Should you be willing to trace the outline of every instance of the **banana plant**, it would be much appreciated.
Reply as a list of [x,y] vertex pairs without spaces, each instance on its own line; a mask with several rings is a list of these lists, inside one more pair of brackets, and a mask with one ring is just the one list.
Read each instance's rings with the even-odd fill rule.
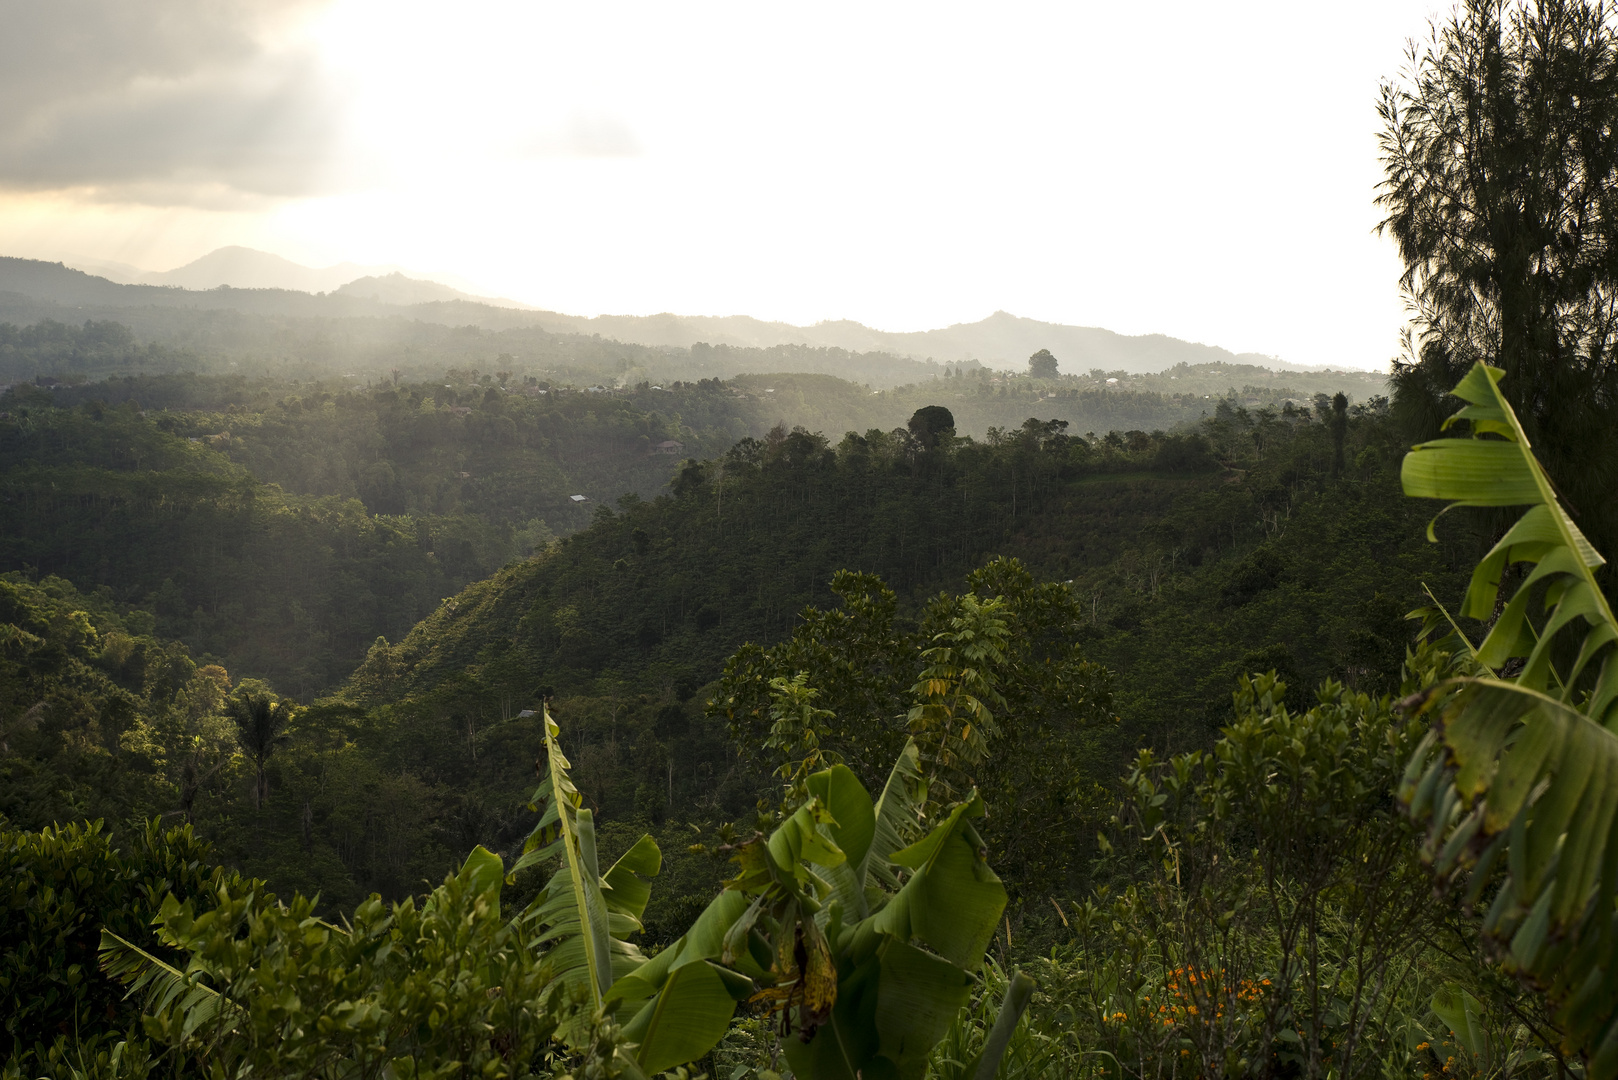
[[984,860],[984,846],[973,825],[985,812],[975,792],[912,844],[900,845],[920,831],[915,797],[916,751],[913,743],[905,748],[876,804],[848,768],[838,765],[808,778],[809,799],[767,837],[757,836],[735,850],[740,872],[726,887],[749,902],[724,934],[720,961],[763,987],[753,998],[780,1016],[784,1029],[797,1031],[784,1050],[795,1074],[808,1080],[859,1080],[862,1076],[917,1080],[925,1074],[928,1055],[965,1003],[1007,897],[1002,884]]
[[[1528,507],[1474,570],[1460,613],[1493,624],[1474,654],[1479,675],[1443,681],[1404,702],[1409,712],[1433,716],[1434,726],[1409,765],[1399,794],[1412,816],[1431,825],[1424,853],[1444,880],[1471,876],[1466,900],[1476,904],[1493,881],[1500,880],[1481,927],[1508,967],[1545,994],[1564,1037],[1564,1052],[1584,1055],[1592,1079],[1618,1077],[1618,720],[1618,623],[1593,573],[1604,561],[1561,506],[1517,418],[1497,386],[1504,373],[1479,362],[1452,392],[1467,404],[1445,423],[1470,422],[1471,438],[1443,438],[1416,446],[1403,461],[1402,482],[1407,495],[1451,501],[1451,506]],[[1520,585],[1507,597],[1508,567],[1526,566]]]
[[[538,863],[555,863],[554,876],[519,919],[537,928],[533,939],[550,966],[550,987],[562,986],[598,1015],[617,1017],[640,1069],[649,1075],[702,1057],[723,1037],[738,1000],[749,999],[795,1023],[800,1037],[788,1041],[787,1056],[796,1074],[809,1080],[854,1080],[862,1076],[921,1077],[930,1051],[963,1005],[1006,898],[1004,888],[983,860],[982,843],[971,823],[985,812],[975,794],[923,836],[920,821],[918,750],[913,742],[904,747],[876,803],[851,771],[841,764],[806,777],[806,799],[771,834],[739,845],[734,856],[741,869],[681,938],[649,960],[625,939],[638,927],[661,856],[646,836],[604,875],[598,874],[593,819],[570,779],[557,723],[544,713],[548,771],[533,803],[545,809],[511,874]],[[585,1038],[588,1015],[561,1033],[570,1042]]]
[[737,1002],[752,989],[751,983],[693,955],[677,966],[669,949],[651,964],[627,937],[643,928],[640,921],[650,897],[649,880],[661,870],[661,852],[650,835],[644,836],[603,875],[599,873],[593,816],[569,776],[570,765],[559,743],[560,728],[545,708],[543,714],[548,771],[530,806],[545,809],[507,878],[532,865],[554,862],[556,867],[546,886],[517,919],[535,930],[531,940],[542,953],[550,978],[545,993],[559,989],[587,1007],[560,1030],[563,1040],[577,1047],[590,1037],[591,1022],[602,1015],[630,1016],[624,1037],[636,1044],[635,1063],[649,1075],[703,1056],[723,1037]]
[[[451,1004],[475,1027],[489,1008],[547,1022],[545,1029],[576,1050],[593,1043],[605,1022],[622,1024],[614,1069],[633,1080],[702,1058],[723,1037],[739,1000],[750,1000],[798,1029],[785,1052],[803,1080],[921,1079],[931,1050],[964,1004],[1005,902],[1005,890],[988,865],[974,824],[985,812],[975,793],[923,830],[917,747],[906,746],[876,803],[848,768],[838,765],[805,778],[806,799],[767,837],[756,837],[735,849],[740,871],[680,939],[648,960],[627,938],[638,929],[662,855],[645,836],[603,874],[599,872],[593,817],[570,778],[557,723],[544,712],[548,772],[533,801],[546,803],[539,822],[509,874],[497,855],[477,847],[461,870],[419,908],[411,901],[388,910],[373,897],[341,928],[314,918],[312,902],[296,896],[290,908],[254,894],[219,897],[220,908],[198,915],[169,897],[158,920],[160,940],[192,956],[184,972],[124,939],[103,935],[103,964],[147,1000],[147,1008],[177,1047],[208,1031],[233,1061],[269,1061],[296,1051],[300,1061],[331,1062],[392,1053],[388,1022],[414,1030],[421,1006],[439,1006],[406,991],[435,983],[445,940],[472,941],[454,962],[476,974],[498,950],[500,979]],[[501,914],[500,891],[521,869],[553,862],[546,888],[516,917]],[[1003,1042],[976,1067],[978,1076],[992,1076]],[[388,928],[417,927],[395,942]],[[301,1042],[286,1042],[291,1023]]]

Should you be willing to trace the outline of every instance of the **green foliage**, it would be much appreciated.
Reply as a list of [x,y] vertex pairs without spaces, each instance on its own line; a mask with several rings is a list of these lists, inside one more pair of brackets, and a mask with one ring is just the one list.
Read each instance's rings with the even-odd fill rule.
[[997,688],[1000,674],[1008,665],[1006,642],[1010,633],[1001,613],[1005,605],[998,597],[982,602],[971,592],[962,597],[919,656],[924,666],[910,693],[917,702],[907,713],[908,730],[920,750],[927,797],[943,803],[957,801],[970,786],[973,774],[988,756],[989,741],[1002,733],[989,705],[1002,705],[1004,700]]
[[[1162,448],[1080,451],[1079,440],[1029,431],[996,447],[959,444],[936,475],[920,475],[904,455],[846,441],[832,460],[802,433],[738,449],[682,496],[627,504],[541,557],[507,567],[449,600],[398,644],[376,643],[342,695],[309,709],[267,768],[272,793],[261,815],[240,814],[250,789],[232,780],[238,824],[220,822],[234,859],[255,874],[349,907],[374,889],[394,900],[437,878],[473,843],[509,852],[528,830],[513,812],[533,787],[528,765],[544,734],[532,712],[546,692],[566,729],[574,779],[601,832],[606,864],[649,831],[664,851],[666,880],[646,909],[647,942],[671,942],[701,909],[717,875],[685,848],[781,796],[771,772],[784,760],[759,751],[771,728],[769,680],[809,673],[822,753],[838,755],[874,793],[905,741],[923,649],[957,612],[960,594],[1003,602],[1012,642],[990,711],[1005,728],[975,779],[991,813],[981,827],[1012,893],[1014,923],[1048,891],[1069,894],[1087,889],[1094,831],[1110,815],[1105,787],[1142,742],[1181,749],[1210,743],[1231,683],[1245,666],[1276,667],[1294,688],[1330,675],[1359,690],[1392,689],[1407,632],[1401,618],[1424,578],[1442,591],[1470,555],[1465,538],[1434,549],[1414,534],[1420,508],[1393,496],[1396,444],[1383,416],[1349,409],[1345,474],[1332,481],[1330,433],[1314,419],[1266,419],[1233,408],[1203,427],[1244,474],[1114,473],[1150,465]],[[729,682],[704,690],[731,652],[746,680],[746,731],[728,736]],[[1003,543],[1023,568],[988,558]],[[1013,498],[1006,478],[1036,477]],[[1029,816],[1061,828],[1020,828]],[[1004,528],[1015,503],[1017,531]]]
[[127,325],[109,320],[87,320],[80,326],[69,325],[47,318],[26,327],[0,321],[0,377],[10,379],[48,373],[66,374],[109,371],[162,370],[195,359],[172,348],[149,342],[141,345]]
[[1410,438],[1432,438],[1451,406],[1446,395],[1475,363],[1487,362],[1511,374],[1503,392],[1598,548],[1618,547],[1618,506],[1609,494],[1618,486],[1618,440],[1609,418],[1618,383],[1609,297],[1615,284],[1613,191],[1618,185],[1618,102],[1608,90],[1618,73],[1618,22],[1609,6],[1589,0],[1467,0],[1434,26],[1432,39],[1412,51],[1410,69],[1400,80],[1383,85],[1381,97],[1383,182],[1378,200],[1406,268],[1402,280],[1420,332],[1394,370],[1395,402]]
[[907,422],[907,429],[923,450],[930,451],[936,449],[941,439],[951,436],[955,430],[955,420],[950,410],[942,406],[930,405],[917,410]]
[[[459,588],[585,522],[567,497],[581,488],[590,493],[656,492],[666,480],[675,460],[647,450],[679,429],[625,401],[564,403],[548,410],[529,397],[458,406],[389,389],[365,395],[319,393],[209,414],[144,413],[134,401],[110,408],[96,401],[73,409],[28,405],[0,418],[0,489],[10,508],[0,566],[64,575],[85,587],[107,587],[154,612],[162,632],[303,696],[331,684],[358,664],[379,634],[397,638]],[[577,464],[559,467],[563,446]],[[739,433],[721,428],[718,446]]]
[[558,727],[544,708],[546,780],[529,805],[546,807],[511,872],[512,877],[530,865],[554,861],[557,869],[545,887],[526,910],[523,918],[544,927],[540,936],[554,984],[599,1012],[616,978],[645,962],[638,949],[626,941],[628,935],[643,928],[639,920],[651,892],[642,878],[654,876],[661,867],[661,852],[649,836],[641,838],[604,876],[599,872],[594,818],[568,774],[569,764],[560,747]]
[[[1143,752],[1126,778],[1125,803],[1107,842],[1104,885],[1086,902],[1041,901],[1058,916],[1057,944],[1042,953],[1024,945],[1016,963],[1037,982],[1025,1019],[1010,1031],[1004,1076],[1113,1077],[1567,1076],[1552,1052],[1556,1032],[1536,998],[1474,962],[1479,938],[1452,902],[1431,896],[1415,829],[1388,794],[1423,731],[1397,714],[1389,698],[1357,694],[1327,682],[1314,708],[1293,713],[1274,673],[1243,679],[1235,696],[1236,716],[1212,749],[1162,760]],[[993,1005],[1007,987],[1006,977],[992,970],[975,1000],[958,1018],[934,1055],[935,1075],[964,1077],[997,1026]],[[1454,671],[1456,661],[1445,649],[1428,643],[1409,657],[1406,689],[1435,684]],[[994,947],[1009,968],[1012,946],[1010,922]]]
[[[1476,903],[1494,883],[1492,870],[1503,866],[1482,930],[1509,969],[1544,991],[1564,1035],[1563,1052],[1584,1054],[1594,1077],[1618,1076],[1618,967],[1612,946],[1618,886],[1611,871],[1618,853],[1618,736],[1618,624],[1593,574],[1604,561],[1565,512],[1498,384],[1504,373],[1479,363],[1454,390],[1467,404],[1451,419],[1469,422],[1474,436],[1424,443],[1408,455],[1403,473],[1408,494],[1475,506],[1529,506],[1476,568],[1462,611],[1476,618],[1495,617],[1472,659],[1479,674],[1442,683],[1407,702],[1414,712],[1433,711],[1438,723],[1410,764],[1400,792],[1414,819],[1430,824],[1424,852],[1442,881],[1471,880],[1466,902]],[[1508,599],[1509,568],[1530,566]]]
[[246,693],[233,699],[226,705],[226,715],[236,727],[243,751],[255,768],[254,806],[260,809],[270,793],[266,767],[276,747],[288,741],[284,731],[292,718],[293,708],[287,703],[275,701],[270,695]]
[[1185,1050],[1194,1070],[1269,1073],[1289,1062],[1305,1075],[1376,1075],[1383,1049],[1405,1021],[1398,996],[1384,989],[1436,922],[1423,888],[1413,831],[1386,797],[1420,732],[1397,722],[1388,703],[1327,683],[1315,708],[1294,714],[1284,706],[1285,689],[1272,674],[1240,681],[1235,720],[1210,754],[1190,753],[1163,763],[1144,751],[1128,777],[1121,851],[1153,868],[1144,882],[1124,884],[1105,909],[1081,911],[1080,923],[1104,932],[1109,921],[1126,928],[1105,968],[1111,981],[1091,988],[1099,1022],[1113,1016],[1105,1047],[1136,1072]]
[[[564,994],[546,991],[548,975],[518,926],[500,915],[502,872],[499,857],[477,848],[461,869],[421,901],[387,905],[372,897],[339,927],[316,917],[311,901],[297,895],[285,905],[259,890],[221,886],[201,913],[192,903],[166,899],[155,923],[160,940],[188,956],[183,970],[167,981],[214,987],[223,1003],[200,1011],[195,996],[159,993],[142,1021],[147,1035],[199,1074],[294,1077],[307,1075],[449,1077],[471,1074],[496,1078],[551,1074],[546,1061],[557,1024],[572,1013]],[[124,953],[124,944],[109,936],[102,945],[111,962]]]
[[[710,702],[710,712],[725,717],[736,740],[773,746],[784,688],[797,684],[833,708],[813,706],[816,754],[836,755],[870,783],[872,766],[905,737],[916,745],[923,800],[935,811],[979,785],[993,813],[985,832],[1020,885],[1045,873],[1064,873],[1072,862],[1067,850],[1013,839],[1028,814],[1057,816],[1084,800],[1085,733],[1110,718],[1111,673],[1085,658],[1071,637],[1084,618],[1074,595],[1061,584],[1038,584],[1018,561],[1000,559],[967,577],[973,592],[934,597],[915,630],[898,624],[894,593],[873,575],[839,574],[832,583],[845,605],[832,611],[808,610],[790,639],[768,650],[747,646],[731,658]],[[791,753],[783,769],[798,770],[801,753]]]
[[[803,800],[768,837],[755,836],[734,849],[740,871],[681,938],[649,960],[624,939],[639,927],[660,861],[657,845],[644,837],[605,876],[598,872],[593,814],[583,808],[547,713],[547,807],[511,877],[533,864],[554,861],[558,867],[545,888],[514,918],[501,915],[502,860],[480,846],[430,897],[388,906],[373,896],[339,926],[321,919],[301,895],[284,904],[256,887],[215,877],[211,907],[201,910],[168,894],[154,920],[158,943],[187,957],[172,964],[107,928],[101,928],[101,962],[143,1000],[145,1034],[205,1075],[457,1075],[468,1069],[489,1077],[534,1075],[557,1038],[586,1066],[634,1077],[702,1058],[722,1039],[737,1001],[752,995],[801,1032],[785,1053],[799,1077],[852,1079],[866,1073],[920,1078],[932,1049],[965,999],[1006,899],[971,822],[984,814],[976,796],[953,807],[916,842],[899,849],[892,821],[842,765],[808,776]],[[883,798],[913,814],[914,749],[908,747]],[[840,870],[841,891],[821,875]]]
[[98,821],[35,831],[0,830],[0,1002],[7,1069],[52,1069],[50,1062],[63,1056],[57,1039],[72,1039],[92,1058],[115,1051],[98,1040],[135,1029],[139,1011],[125,1000],[121,988],[98,969],[97,952],[103,931],[150,944],[149,923],[168,896],[206,897],[222,886],[243,887],[237,876],[212,865],[212,850],[186,827],[164,829],[156,822],[113,834]]
[[34,830],[54,822],[105,818],[116,823],[137,822],[152,815],[177,813],[187,820],[229,813],[240,772],[234,732],[218,713],[230,684],[228,673],[216,665],[197,666],[183,645],[153,635],[151,614],[113,604],[105,591],[87,596],[54,577],[35,584],[10,576],[0,582],[0,820]]
[[[226,579],[240,579],[240,616],[201,623],[187,593],[153,595],[159,626],[174,626],[232,665],[225,684],[305,655],[336,668],[344,654],[276,605],[302,594],[345,618],[365,658],[341,695],[301,711],[263,769],[270,795],[253,811],[255,769],[196,669],[113,741],[107,715],[0,736],[16,753],[0,761],[15,777],[52,759],[48,778],[0,786],[14,819],[31,827],[76,816],[179,812],[244,870],[347,909],[373,891],[397,900],[438,878],[474,843],[512,851],[528,829],[515,812],[532,786],[527,747],[544,741],[534,710],[547,691],[567,728],[576,784],[597,822],[607,863],[649,831],[663,848],[666,880],[644,915],[648,942],[670,942],[700,910],[718,874],[686,849],[772,792],[768,704],[732,742],[723,715],[704,715],[702,687],[744,643],[796,642],[754,689],[805,671],[825,728],[819,740],[875,792],[907,737],[921,657],[965,593],[1004,603],[1013,643],[989,711],[1004,729],[975,778],[991,814],[981,826],[1015,895],[1086,888],[1092,832],[1107,815],[1103,784],[1143,740],[1178,747],[1206,744],[1230,682],[1243,666],[1277,666],[1295,687],[1330,674],[1360,688],[1385,685],[1402,652],[1404,599],[1423,577],[1441,589],[1465,542],[1430,551],[1409,532],[1410,513],[1392,492],[1393,435],[1375,408],[1348,409],[1343,476],[1331,479],[1332,435],[1313,413],[1268,416],[1226,402],[1193,434],[1083,440],[1042,419],[985,443],[956,440],[924,468],[906,434],[870,433],[832,446],[804,432],[780,431],[703,465],[668,498],[629,501],[556,547],[460,592],[398,573],[449,562],[449,546],[393,533],[397,519],[294,514],[297,499],[259,488],[252,513],[268,515],[269,533],[250,531]],[[409,385],[356,394],[311,387],[259,400],[240,388],[176,380],[114,386],[154,397],[145,418],[122,407],[58,406],[47,452],[134,473],[129,447],[165,468],[226,468],[243,447],[323,446],[308,477],[344,476],[343,420],[358,431],[401,410]],[[683,409],[762,408],[755,383],[614,395],[502,396],[500,408],[594,409],[608,418],[643,400],[679,400]],[[456,377],[465,416],[436,403],[396,430],[432,442],[435,415],[473,446],[498,417]],[[376,536],[396,536],[357,573],[329,577],[298,536],[336,527],[357,559]],[[214,534],[202,529],[191,552],[137,543],[99,548],[109,563],[145,550],[187,565],[187,590],[214,579]],[[376,640],[374,612],[420,603],[433,612],[397,644]],[[1026,583],[967,577],[999,550],[1018,556]],[[172,437],[161,429],[160,394],[187,403]],[[308,684],[294,674],[275,681],[281,697],[307,700]],[[1230,470],[1180,469],[1186,447]],[[2,722],[20,724],[35,703],[15,680],[18,706]],[[774,388],[820,402],[818,385],[782,381]],[[423,451],[424,478],[456,462]],[[185,442],[227,429],[229,445]],[[1029,814],[1063,828],[1019,828]]]
[[780,675],[769,680],[772,701],[769,709],[770,729],[763,746],[784,760],[774,775],[786,781],[785,802],[794,805],[807,800],[807,776],[821,771],[824,766],[839,764],[838,755],[820,750],[824,722],[834,716],[832,712],[813,705],[820,692],[807,684],[808,672],[800,672],[790,678]]
[[[764,987],[756,997],[770,1002],[799,1037],[786,1043],[785,1055],[797,1076],[851,1080],[861,1075],[922,1076],[930,1053],[965,1000],[1005,900],[1005,891],[982,858],[983,844],[972,823],[984,815],[980,799],[959,803],[915,843],[889,854],[876,846],[894,834],[876,823],[890,813],[876,806],[846,766],[836,766],[809,779],[810,799],[791,813],[768,838],[758,835],[736,848],[739,874],[727,887],[751,899],[724,935],[722,960]],[[879,886],[899,867],[909,874],[891,895]],[[921,809],[903,790],[891,784],[882,796]],[[903,778],[907,767],[903,757],[894,775]]]
[[981,977],[969,1003],[959,1013],[932,1054],[929,1074],[942,1080],[989,1080],[998,1075],[1010,1080],[1025,1080],[1063,1073],[1082,1063],[1082,1057],[1066,1034],[1054,1034],[1029,1023],[1025,1012],[1034,992],[1034,981],[1022,972],[1015,972],[1008,978],[993,959],[986,959]]

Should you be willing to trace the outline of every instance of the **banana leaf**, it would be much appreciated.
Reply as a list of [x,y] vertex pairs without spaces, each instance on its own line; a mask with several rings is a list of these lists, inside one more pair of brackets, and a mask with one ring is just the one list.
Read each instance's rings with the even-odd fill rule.
[[[1505,956],[1507,966],[1545,994],[1564,1038],[1563,1051],[1585,1056],[1592,1080],[1618,1077],[1618,693],[1618,624],[1593,572],[1604,562],[1561,506],[1513,411],[1498,389],[1501,371],[1478,363],[1453,391],[1468,403],[1452,420],[1472,423],[1472,438],[1448,438],[1422,444],[1405,457],[1402,476],[1406,493],[1467,506],[1528,506],[1474,570],[1461,611],[1479,620],[1495,619],[1475,658],[1490,673],[1508,672],[1507,661],[1521,660],[1518,676],[1446,680],[1406,702],[1408,710],[1434,716],[1434,728],[1411,761],[1399,792],[1411,815],[1431,827],[1423,853],[1446,881],[1470,870],[1469,903],[1481,900],[1497,869],[1506,871],[1484,917],[1482,931]],[[1509,597],[1504,594],[1513,564],[1527,565],[1523,579]]]
[[[644,836],[604,874],[600,874],[593,817],[569,776],[570,765],[559,745],[560,730],[546,708],[544,714],[548,774],[533,803],[545,802],[545,810],[511,872],[554,861],[556,868],[546,886],[520,918],[538,928],[532,940],[553,970],[546,994],[557,984],[589,1001],[592,1013],[628,1015],[624,1037],[637,1045],[634,1060],[649,1075],[703,1057],[723,1036],[738,1000],[752,990],[751,980],[706,962],[721,951],[723,933],[712,924],[733,921],[746,904],[738,898],[711,907],[687,935],[650,964],[628,937],[642,928],[641,920],[650,897],[650,879],[661,870],[661,853],[651,836]],[[563,1040],[576,1045],[589,1034],[589,1016],[562,1029]]]
[[[921,1080],[931,1051],[969,997],[973,978],[1006,901],[1006,891],[982,857],[982,841],[971,823],[985,812],[976,793],[918,841],[903,847],[898,838],[914,831],[914,806],[907,791],[916,770],[913,745],[899,758],[880,803],[873,805],[850,772],[837,766],[808,778],[810,799],[770,835],[742,845],[735,857],[742,870],[726,887],[751,899],[727,932],[720,959],[737,971],[749,966],[764,988],[754,997],[796,1016],[797,1038],[787,1040],[786,1054],[795,1074],[805,1080],[857,1080],[881,1077]],[[891,896],[880,891],[879,882],[902,880]],[[873,892],[882,903],[865,904]]]
[[548,773],[531,806],[544,802],[544,813],[525,843],[523,853],[511,869],[510,878],[529,866],[555,861],[557,869],[520,918],[538,929],[531,942],[542,951],[553,972],[548,990],[559,984],[590,1003],[592,1013],[601,1011],[604,998],[616,978],[637,968],[645,959],[627,937],[642,928],[640,921],[650,890],[644,878],[657,874],[662,859],[654,841],[646,835],[603,876],[599,873],[593,817],[569,776],[570,765],[559,744],[559,727],[545,709],[544,722]]
[[891,862],[914,871],[902,889],[872,920],[876,929],[904,941],[917,938],[963,969],[974,972],[980,964],[1008,895],[981,855],[985,845],[970,822],[986,813],[981,798],[974,793],[972,799],[955,807],[947,818],[922,840],[892,855]]
[[[1475,568],[1460,613],[1487,622],[1499,602],[1508,565],[1527,563],[1532,569],[1507,602],[1477,651],[1479,663],[1496,670],[1513,657],[1526,661],[1516,683],[1535,690],[1551,690],[1597,724],[1612,725],[1618,700],[1618,624],[1592,572],[1605,563],[1558,502],[1551,482],[1535,458],[1522,427],[1497,386],[1504,373],[1479,362],[1452,392],[1469,403],[1445,423],[1471,422],[1473,438],[1444,438],[1419,445],[1402,461],[1401,478],[1406,495],[1448,500],[1451,506],[1530,507]],[[1577,656],[1565,673],[1557,672],[1552,663],[1555,640],[1563,630],[1582,635]],[[1536,628],[1530,616],[1537,602],[1545,617]]]
[[858,859],[860,879],[864,888],[871,890],[878,884],[896,890],[901,884],[891,864],[893,854],[914,840],[919,832],[921,808],[915,794],[921,779],[918,748],[913,740],[908,740],[896,761],[875,805],[875,827],[871,843],[862,859]]
[[756,989],[751,978],[713,963],[723,952],[726,933],[744,913],[749,904],[741,894],[725,890],[713,900],[683,937],[614,983],[609,996],[608,1007],[629,1018],[624,1025],[625,1038],[638,1044],[636,1060],[648,1074],[658,1072],[703,1056],[723,1037],[738,1001],[746,998]]
[[155,1014],[174,1008],[183,1016],[180,1032],[181,1041],[188,1040],[199,1030],[222,1021],[222,1028],[229,1029],[239,1009],[217,990],[201,982],[201,971],[184,972],[110,931],[102,929],[99,950],[99,966],[110,977],[127,985],[126,998],[141,997],[142,1013]]

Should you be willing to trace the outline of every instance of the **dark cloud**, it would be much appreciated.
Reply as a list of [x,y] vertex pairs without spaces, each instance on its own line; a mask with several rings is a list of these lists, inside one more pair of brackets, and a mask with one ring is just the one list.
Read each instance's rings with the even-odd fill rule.
[[337,185],[342,96],[309,49],[279,43],[316,4],[201,0],[0,0],[0,102],[0,186],[39,190],[86,187],[105,197],[166,204],[227,201],[314,193]]

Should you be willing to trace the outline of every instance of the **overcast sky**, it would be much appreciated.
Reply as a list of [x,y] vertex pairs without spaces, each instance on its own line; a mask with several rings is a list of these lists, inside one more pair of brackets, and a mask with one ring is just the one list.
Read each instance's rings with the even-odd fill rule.
[[459,274],[498,294],[572,313],[746,314],[801,323],[843,317],[898,331],[977,320],[997,309],[1044,320],[1174,336],[1304,362],[1381,368],[1395,352],[1402,317],[1392,245],[1375,237],[1376,84],[1401,69],[1405,44],[1447,7],[1427,0],[1369,0],[1353,6],[1286,3],[835,4],[407,3],[396,0],[227,4],[212,0],[0,0],[0,255],[115,260],[162,271],[230,243],[260,248],[315,266],[348,260]]

